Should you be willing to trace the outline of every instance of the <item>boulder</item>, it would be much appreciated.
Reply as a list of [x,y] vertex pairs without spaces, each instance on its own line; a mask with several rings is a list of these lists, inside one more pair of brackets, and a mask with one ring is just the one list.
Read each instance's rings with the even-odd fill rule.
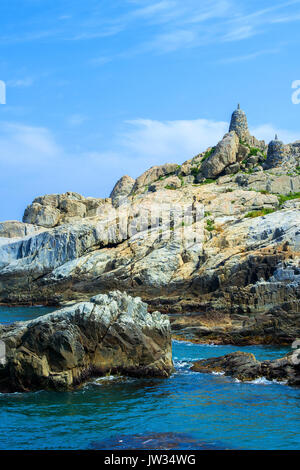
[[171,175],[171,176],[165,178],[161,180],[159,180],[154,183],[149,185],[147,189],[151,192],[155,192],[158,191],[162,189],[174,189],[172,190],[178,189],[182,186],[182,182],[180,178],[179,177],[175,175]]
[[55,227],[58,223],[60,216],[59,210],[55,208],[51,205],[52,206],[44,206],[35,202],[28,206],[25,210],[23,218],[24,223],[32,224],[48,228]]
[[178,168],[178,164],[172,163],[167,163],[160,166],[154,166],[152,167],[137,178],[133,187],[132,192],[135,192],[147,185],[148,185],[156,181],[160,178],[174,173]]
[[204,161],[201,167],[201,171],[202,175],[206,178],[215,178],[224,172],[225,168],[237,162],[237,155],[239,147],[239,140],[237,134],[233,131],[232,131],[225,135],[223,139],[219,142],[211,156]]
[[130,193],[131,192],[134,185],[135,181],[134,179],[127,175],[125,175],[120,179],[118,180],[113,189],[110,195],[110,197],[112,200],[114,207],[118,207],[123,202],[125,202]]
[[72,388],[86,381],[91,377],[98,377],[107,374],[120,374],[138,377],[168,377],[173,371],[170,327],[168,317],[156,312],[149,314],[145,303],[139,298],[133,298],[124,293],[115,291],[104,295],[97,295],[88,302],[82,302],[28,322],[21,322],[8,326],[0,326],[0,337],[6,346],[6,363],[0,367],[0,391],[12,392],[45,389],[63,390]]
[[297,353],[287,355],[282,358],[274,360],[266,360],[261,362],[257,360],[253,354],[238,351],[224,356],[206,359],[195,362],[191,369],[196,372],[202,372],[207,373],[220,372],[237,379],[242,382],[254,380],[260,378],[266,378],[267,380],[284,381],[289,385],[300,386],[300,362]]
[[65,192],[67,193],[41,196],[36,198],[25,210],[23,218],[23,223],[32,224],[36,225],[40,227],[51,228],[67,223],[79,220],[88,217],[96,217],[104,212],[105,206],[111,207],[111,199],[91,198],[92,197],[85,198],[80,194],[72,192]]

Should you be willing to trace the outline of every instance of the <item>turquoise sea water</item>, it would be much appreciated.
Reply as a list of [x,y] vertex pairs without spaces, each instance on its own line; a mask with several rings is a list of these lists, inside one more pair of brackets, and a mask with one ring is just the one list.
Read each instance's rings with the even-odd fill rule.
[[[240,350],[254,353],[258,359],[277,358],[284,354],[289,348],[262,346],[237,347],[229,346],[209,346],[173,341],[173,354],[176,370],[170,379],[140,379],[108,378],[92,381],[79,390],[61,393],[44,391],[33,393],[0,394],[0,449],[55,449],[120,448],[123,442],[123,448],[135,439],[143,442],[143,449],[155,439],[172,439],[176,441],[176,449],[192,449],[204,442],[210,447],[236,449],[300,449],[300,390],[283,385],[262,380],[252,383],[240,383],[221,375],[200,374],[189,370],[192,361]],[[0,323],[33,318],[52,310],[43,308],[12,308],[0,307]]]

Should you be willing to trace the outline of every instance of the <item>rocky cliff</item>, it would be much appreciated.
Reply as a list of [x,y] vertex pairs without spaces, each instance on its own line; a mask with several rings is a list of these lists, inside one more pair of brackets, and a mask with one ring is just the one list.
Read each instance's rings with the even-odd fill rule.
[[[215,146],[180,165],[171,163],[149,169],[135,180],[126,175],[117,183],[108,199],[85,198],[75,193],[38,197],[25,211],[23,222],[3,222],[0,226],[0,302],[21,304],[32,303],[62,303],[69,300],[85,300],[94,294],[120,288],[132,294],[141,296],[154,309],[178,314],[171,318],[174,330],[196,340],[255,342],[265,341],[289,342],[295,331],[293,325],[299,325],[300,237],[300,142],[285,145],[276,138],[269,146],[250,135],[245,113],[238,108],[233,114],[229,133]],[[196,316],[179,315],[187,312],[197,312]]]
[[91,377],[99,377],[108,373],[135,376],[146,376],[168,377],[173,370],[170,325],[168,317],[157,312],[151,314],[147,313],[147,305],[138,298],[133,298],[123,293],[115,291],[108,294],[94,296],[89,302],[82,302],[28,322],[19,322],[9,326],[0,325],[0,339],[6,344],[6,362],[0,366],[0,391],[12,392],[45,389],[55,389],[60,390],[69,389],[84,382]]

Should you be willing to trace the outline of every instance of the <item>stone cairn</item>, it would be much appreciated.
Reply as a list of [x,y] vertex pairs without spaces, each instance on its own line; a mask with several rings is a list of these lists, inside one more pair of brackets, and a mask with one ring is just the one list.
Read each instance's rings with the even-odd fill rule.
[[250,133],[249,132],[247,118],[246,114],[242,109],[241,111],[240,106],[239,103],[237,108],[233,113],[231,119],[229,130],[230,132],[233,131],[237,134],[240,140],[240,141],[248,143],[249,139],[251,139]]
[[277,167],[283,164],[286,158],[286,153],[285,146],[283,142],[279,140],[277,135],[275,135],[275,139],[270,142],[268,146],[267,158],[266,163],[265,165],[266,169],[273,168]]

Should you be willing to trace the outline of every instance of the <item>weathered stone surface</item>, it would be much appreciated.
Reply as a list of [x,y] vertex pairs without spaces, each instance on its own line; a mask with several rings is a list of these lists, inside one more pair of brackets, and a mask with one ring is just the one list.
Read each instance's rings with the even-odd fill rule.
[[277,167],[282,165],[285,159],[288,158],[288,150],[284,145],[283,141],[278,140],[277,136],[276,135],[275,139],[270,142],[268,146],[267,159],[265,163],[265,168],[268,169]]
[[224,356],[206,359],[194,363],[191,369],[196,372],[208,373],[211,372],[223,372],[227,375],[242,381],[251,381],[262,377],[268,380],[283,381],[287,382],[288,385],[300,386],[300,361],[295,361],[294,355],[288,355],[282,358],[274,360],[258,361],[253,354],[238,351]]
[[5,222],[1,222],[0,225],[0,237],[7,238],[22,238],[34,233],[41,228],[35,226],[35,225],[23,223],[19,221],[7,221]]
[[205,178],[215,178],[221,174],[222,174],[226,167],[235,163],[236,163],[236,160],[239,147],[239,140],[237,134],[234,132],[230,132],[224,136],[223,140],[219,142],[215,150],[210,157],[206,159],[203,163],[201,167],[201,172]]
[[231,119],[229,130],[229,133],[233,131],[237,134],[238,138],[242,141],[247,142],[250,136],[247,119],[246,115],[244,111],[240,109],[240,105],[239,104],[237,108],[233,113]]
[[92,376],[97,377],[107,373],[137,376],[152,376],[167,377],[173,371],[170,326],[168,318],[158,312],[151,314],[147,313],[147,305],[138,298],[133,298],[116,290],[105,295],[97,295],[88,302],[82,302],[28,322],[22,322],[7,326],[0,325],[0,339],[6,343],[7,356],[6,364],[0,367],[0,391],[23,391],[43,389],[68,389],[80,384]]
[[260,171],[254,174],[238,174],[235,179],[235,181],[240,187],[252,189],[259,191],[266,191],[270,193],[286,195],[290,193],[299,192],[300,190],[300,176],[292,176],[284,174],[277,175],[267,172]]
[[123,202],[125,202],[130,193],[131,192],[134,185],[135,181],[134,179],[127,175],[124,175],[116,184],[113,189],[110,195],[110,197],[112,200],[114,207],[118,207]]
[[31,205],[26,208],[23,218],[23,222],[26,223],[48,228],[52,228],[62,224],[80,220],[87,217],[93,217],[104,212],[106,207],[111,207],[111,203],[110,199],[85,198],[78,193],[68,192],[67,193],[41,196],[36,198]]
[[167,163],[160,166],[154,166],[152,167],[137,178],[133,187],[132,191],[135,192],[148,185],[156,181],[160,178],[171,174],[175,172],[178,168],[178,164],[172,163]]
[[58,223],[60,216],[60,212],[55,208],[51,206],[44,206],[38,203],[34,203],[27,207],[24,213],[23,222],[26,223],[41,226],[48,228],[55,227]]
[[183,185],[181,179],[174,175],[175,176],[170,176],[165,178],[161,180],[159,180],[149,186],[148,189],[150,192],[154,192],[165,189],[172,189],[174,190],[179,188]]

